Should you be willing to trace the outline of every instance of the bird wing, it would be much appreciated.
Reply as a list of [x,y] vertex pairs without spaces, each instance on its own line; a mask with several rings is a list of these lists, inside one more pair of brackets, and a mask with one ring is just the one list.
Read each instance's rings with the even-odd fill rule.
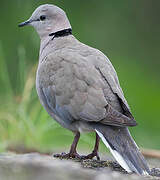
[[[46,58],[45,68],[43,64],[42,73],[46,72],[49,79],[45,79],[42,88],[45,95],[46,101],[48,105],[63,121],[71,123],[78,120],[92,122],[99,122],[107,125],[122,126],[132,126],[136,125],[136,123],[132,116],[128,105],[125,99],[122,91],[120,87],[116,73],[108,59],[100,53],[94,54],[96,50],[92,48],[90,51],[89,56],[85,56],[75,51],[71,51],[67,49],[66,52],[48,55]],[[111,105],[107,98],[109,96],[114,96],[113,100],[118,98],[118,105],[123,107],[124,113],[119,112],[116,108]],[[109,89],[105,93],[104,89]],[[56,65],[56,71],[54,69]],[[108,95],[108,91],[110,92]],[[54,60],[59,59],[56,61]]]
[[101,75],[109,85],[112,91],[117,97],[120,104],[123,110],[123,114],[132,119],[134,119],[133,115],[132,114],[129,106],[124,96],[124,94],[120,85],[117,74],[113,66],[110,61],[102,52],[98,51],[98,56],[95,57],[94,62],[96,68],[100,73]]

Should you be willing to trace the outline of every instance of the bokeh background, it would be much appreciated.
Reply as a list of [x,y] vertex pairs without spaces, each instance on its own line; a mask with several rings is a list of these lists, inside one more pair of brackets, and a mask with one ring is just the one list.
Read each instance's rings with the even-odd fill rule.
[[[109,0],[90,0],[86,1],[82,0],[18,0],[11,1],[7,0],[1,0],[0,13],[1,17],[0,22],[0,151],[6,151],[8,147],[23,145],[24,147],[36,149],[43,152],[48,151],[52,151],[65,150],[69,149],[73,137],[72,133],[63,128],[50,118],[40,104],[35,89],[35,74],[38,61],[39,44],[40,40],[34,29],[30,27],[22,28],[17,27],[18,23],[28,19],[35,8],[44,3],[51,3],[57,5],[66,11],[73,28],[73,34],[81,41],[91,46],[99,49],[109,57],[119,76],[120,82],[133,113],[139,125],[130,129],[133,136],[139,146],[145,148],[160,149],[160,0],[136,0],[132,1],[126,0],[117,1]],[[94,143],[94,134],[86,134],[82,136],[79,144],[79,148],[87,151],[91,150]],[[101,143],[101,151],[105,151],[104,147]]]

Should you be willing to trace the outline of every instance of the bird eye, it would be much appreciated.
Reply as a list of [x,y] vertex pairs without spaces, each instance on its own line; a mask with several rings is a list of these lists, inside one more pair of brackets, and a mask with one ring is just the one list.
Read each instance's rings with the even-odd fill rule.
[[47,18],[46,17],[45,15],[41,15],[40,18],[41,21],[43,21]]

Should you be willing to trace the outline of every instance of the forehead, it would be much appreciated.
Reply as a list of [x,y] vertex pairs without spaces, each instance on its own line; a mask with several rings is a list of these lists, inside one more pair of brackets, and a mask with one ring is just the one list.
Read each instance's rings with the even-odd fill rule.
[[42,14],[46,14],[50,15],[59,14],[60,12],[60,14],[64,11],[56,6],[52,5],[42,5],[40,6],[33,12],[32,16],[36,16]]

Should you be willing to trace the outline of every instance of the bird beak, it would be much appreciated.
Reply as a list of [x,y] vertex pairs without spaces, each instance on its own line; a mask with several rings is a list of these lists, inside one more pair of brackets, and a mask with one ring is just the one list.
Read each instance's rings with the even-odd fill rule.
[[31,20],[27,20],[27,21],[21,23],[17,26],[22,27],[28,25],[32,22]]

